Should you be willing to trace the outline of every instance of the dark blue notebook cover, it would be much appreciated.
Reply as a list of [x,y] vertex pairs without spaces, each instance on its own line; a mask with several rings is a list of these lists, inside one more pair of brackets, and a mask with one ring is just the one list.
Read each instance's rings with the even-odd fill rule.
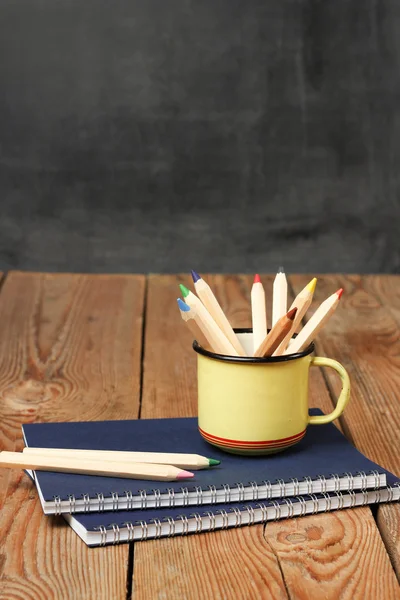
[[[204,470],[195,471],[195,478],[187,481],[173,482],[157,482],[118,478],[36,471],[37,482],[41,489],[45,502],[53,501],[55,495],[66,500],[72,495],[78,498],[87,495],[94,498],[99,494],[110,497],[112,493],[123,495],[128,491],[137,496],[142,489],[152,495],[154,488],[165,494],[169,488],[179,492],[184,486],[190,491],[199,486],[203,489],[213,486],[220,489],[224,484],[234,487],[239,483],[246,487],[251,481],[261,485],[266,480],[273,482],[280,480],[288,481],[294,478],[301,480],[307,477],[313,479],[323,476],[330,478],[332,474],[341,475],[347,473],[355,474],[359,472],[369,473],[373,471],[386,472],[382,468],[362,455],[339,431],[333,424],[308,427],[306,435],[298,444],[281,453],[268,456],[251,457],[231,455],[219,450],[205,442],[197,431],[197,418],[163,419],[87,422],[28,424],[22,426],[27,445],[32,447],[97,449],[108,450],[194,453],[222,460],[220,466]],[[319,409],[313,409],[310,414],[323,414]]]

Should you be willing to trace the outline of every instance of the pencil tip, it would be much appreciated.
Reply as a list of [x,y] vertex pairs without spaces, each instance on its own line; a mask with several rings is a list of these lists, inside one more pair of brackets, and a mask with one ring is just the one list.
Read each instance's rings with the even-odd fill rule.
[[309,292],[312,293],[316,290],[315,289],[317,282],[317,278],[313,278],[308,284],[306,287]]
[[280,266],[278,270],[278,273],[284,273],[285,271],[284,272],[284,267],[282,266]]
[[176,478],[180,480],[181,479],[193,478],[194,476],[194,474],[188,471],[182,470],[177,474]]
[[178,306],[181,311],[186,312],[190,311],[190,307],[180,298],[177,299]]
[[289,311],[286,316],[290,320],[294,320],[294,318],[297,312],[297,307],[295,307]]
[[221,461],[216,459],[209,458],[208,460],[209,462],[209,466],[214,466],[219,465]]
[[340,299],[342,295],[344,290],[342,289],[344,288],[340,288],[336,293],[339,299]]
[[255,274],[254,279],[254,283],[253,281],[254,285],[256,283],[261,283],[260,277],[259,274]]
[[182,284],[179,285],[181,291],[184,298],[188,296],[190,292],[188,288],[187,288]]
[[202,278],[201,277],[196,271],[192,270],[191,271],[191,275],[194,283],[195,283]]

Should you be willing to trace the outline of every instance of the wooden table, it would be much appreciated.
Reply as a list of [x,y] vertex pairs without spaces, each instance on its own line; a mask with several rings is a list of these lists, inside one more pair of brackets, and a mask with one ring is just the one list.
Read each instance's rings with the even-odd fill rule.
[[[60,517],[44,517],[34,487],[23,472],[4,470],[0,472],[0,598],[5,599],[114,599],[277,598],[337,598],[385,600],[399,597],[400,553],[400,505],[366,507],[201,535],[89,549]],[[12,272],[3,277],[0,298],[0,425],[2,449],[22,450],[21,423],[39,421],[120,419],[194,416],[196,412],[196,366],[189,333],[180,321],[176,305],[179,282],[189,284],[188,276],[96,275],[45,274]],[[400,475],[399,456],[400,407],[399,398],[400,372],[400,278],[392,276],[329,276],[320,276],[315,297],[316,304],[342,286],[345,290],[341,306],[317,340],[317,353],[339,359],[351,373],[352,399],[338,425],[367,456]],[[249,326],[249,294],[252,280],[251,276],[212,276],[208,278],[235,326]],[[332,372],[312,371],[311,404],[330,412],[340,384]],[[300,275],[289,278],[291,298],[307,283],[311,276]],[[268,291],[272,288],[272,276],[265,277]]]

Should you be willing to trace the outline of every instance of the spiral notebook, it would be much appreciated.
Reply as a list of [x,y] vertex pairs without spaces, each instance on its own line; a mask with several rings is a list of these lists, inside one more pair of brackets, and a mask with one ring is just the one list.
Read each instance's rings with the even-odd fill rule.
[[201,507],[196,510],[191,507],[152,509],[144,511],[130,511],[114,513],[71,515],[63,515],[66,521],[88,546],[95,546],[133,541],[137,541],[195,533],[203,533],[226,528],[262,523],[267,521],[287,518],[371,504],[398,501],[400,497],[399,481],[395,476],[388,474],[388,485],[384,488],[373,490],[324,492],[320,494],[314,494],[263,502],[240,504],[226,504],[216,507]]
[[[45,514],[56,514],[95,511],[144,509],[156,507],[200,505],[270,499],[304,494],[384,487],[387,483],[385,470],[361,454],[339,431],[334,425],[310,426],[301,442],[281,453],[268,456],[247,457],[228,454],[206,443],[197,431],[197,418],[30,424],[22,425],[26,446],[46,448],[72,448],[109,450],[195,453],[221,460],[220,466],[194,472],[196,477],[185,485],[181,482],[159,482],[107,477],[36,471],[34,477]],[[323,414],[319,409],[313,409],[310,414]]]

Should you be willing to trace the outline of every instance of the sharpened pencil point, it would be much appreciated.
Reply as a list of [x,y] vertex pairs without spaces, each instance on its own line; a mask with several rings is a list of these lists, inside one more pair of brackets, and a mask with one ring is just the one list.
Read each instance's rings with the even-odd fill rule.
[[195,283],[202,278],[201,277],[196,271],[192,270],[191,271],[191,275],[194,283]]
[[285,273],[284,268],[283,266],[280,266],[278,270],[278,273]]
[[342,289],[344,288],[340,288],[336,293],[339,299],[340,299],[342,295],[344,290]]
[[256,283],[261,283],[260,277],[259,274],[255,274],[254,279],[254,283],[253,281],[254,285]]
[[209,458],[208,460],[209,462],[209,466],[214,466],[219,465],[221,461],[220,461],[216,459]]
[[316,290],[315,289],[317,282],[317,278],[313,278],[306,287],[309,292],[312,293]]
[[182,479],[193,478],[194,476],[194,474],[188,471],[181,470],[176,477],[178,480]]
[[288,315],[286,315],[288,319],[293,321],[297,312],[297,307],[295,307],[286,314]]
[[188,288],[187,288],[182,284],[179,285],[179,286],[183,296],[185,298],[189,295],[190,291]]
[[181,311],[186,312],[190,311],[190,307],[180,298],[177,299],[178,306]]

